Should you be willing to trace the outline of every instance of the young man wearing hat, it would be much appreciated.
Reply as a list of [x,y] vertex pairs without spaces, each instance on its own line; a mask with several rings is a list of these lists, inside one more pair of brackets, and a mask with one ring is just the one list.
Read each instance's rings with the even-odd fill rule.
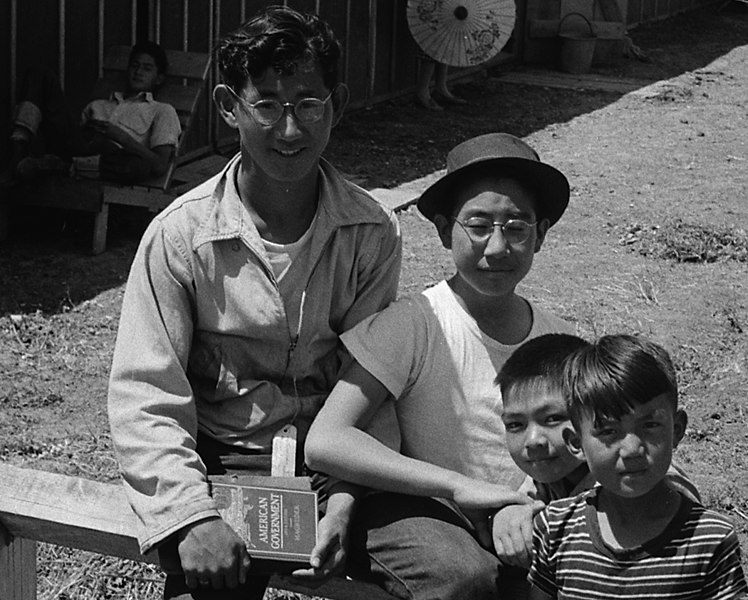
[[[379,491],[362,499],[351,536],[351,568],[353,576],[371,576],[397,597],[414,599],[496,598],[500,592],[500,561],[490,550],[489,516],[506,505],[529,503],[527,496],[516,492],[525,478],[506,451],[499,393],[493,383],[495,374],[515,348],[527,339],[548,333],[570,333],[573,327],[515,293],[516,285],[527,275],[550,227],[560,218],[569,201],[569,185],[563,174],[540,161],[534,149],[510,134],[498,133],[475,137],[455,147],[448,156],[448,173],[423,193],[418,203],[419,210],[434,223],[443,246],[452,252],[456,274],[413,298],[398,301],[341,336],[355,361],[348,367],[313,424],[305,447],[308,464],[313,468]],[[395,398],[401,444],[399,452],[379,442],[363,431],[370,419],[389,396]]]

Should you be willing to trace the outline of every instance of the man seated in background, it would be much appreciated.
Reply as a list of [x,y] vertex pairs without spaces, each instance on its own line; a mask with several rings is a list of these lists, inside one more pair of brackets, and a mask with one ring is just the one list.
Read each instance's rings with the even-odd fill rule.
[[[168,66],[165,51],[155,42],[145,41],[134,45],[130,53],[124,90],[113,92],[109,98],[93,100],[84,108],[79,123],[72,118],[59,82],[51,72],[38,69],[29,70],[24,81],[11,130],[11,161],[2,178],[4,182],[15,180],[29,181],[45,175],[70,174],[74,157],[99,156],[99,173],[103,178],[124,183],[133,183],[165,173],[182,129],[176,111],[171,105],[156,101],[153,94],[164,79]],[[38,132],[43,135],[45,153],[40,156],[32,156],[32,148]]]

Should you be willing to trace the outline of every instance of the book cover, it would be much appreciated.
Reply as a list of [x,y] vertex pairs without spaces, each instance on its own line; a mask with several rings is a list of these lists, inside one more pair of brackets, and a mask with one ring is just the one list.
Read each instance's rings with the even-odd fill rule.
[[223,519],[244,539],[251,558],[262,561],[281,561],[294,563],[298,566],[307,565],[316,542],[318,517],[317,495],[314,491],[267,485],[213,482],[211,484],[212,494],[218,505],[218,509]]

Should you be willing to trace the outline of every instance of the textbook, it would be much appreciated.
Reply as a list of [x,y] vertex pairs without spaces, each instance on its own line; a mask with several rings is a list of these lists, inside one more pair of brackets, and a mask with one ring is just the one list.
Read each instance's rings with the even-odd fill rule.
[[218,505],[219,512],[224,520],[244,539],[254,567],[252,571],[288,571],[309,566],[309,560],[317,538],[318,510],[317,494],[306,486],[291,478],[257,477],[234,479],[219,477],[211,477],[211,492]]

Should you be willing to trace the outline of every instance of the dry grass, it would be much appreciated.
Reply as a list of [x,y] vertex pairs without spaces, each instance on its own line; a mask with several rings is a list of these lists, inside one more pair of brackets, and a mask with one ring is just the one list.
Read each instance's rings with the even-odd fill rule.
[[678,217],[658,226],[649,226],[635,225],[629,228],[621,240],[621,244],[635,247],[644,256],[675,261],[682,263],[710,263],[718,261],[730,260],[740,262],[748,262],[748,231],[728,225],[714,226],[686,222]]

